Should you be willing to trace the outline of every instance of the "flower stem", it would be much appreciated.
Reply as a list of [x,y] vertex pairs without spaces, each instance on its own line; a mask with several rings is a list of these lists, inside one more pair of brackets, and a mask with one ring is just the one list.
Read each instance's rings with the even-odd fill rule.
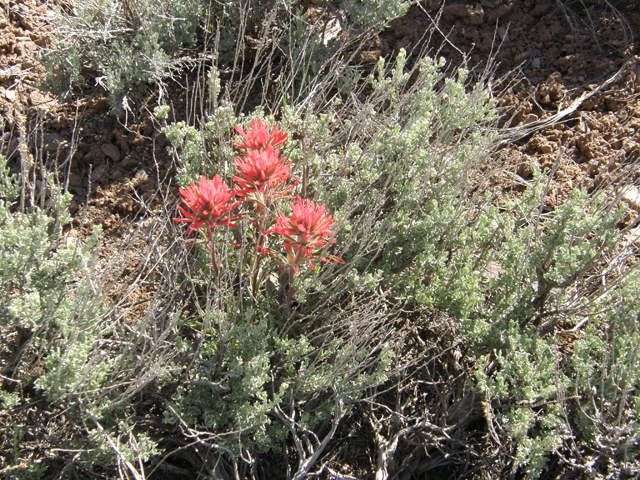
[[293,298],[295,291],[294,285],[295,277],[295,271],[304,253],[304,249],[300,249],[297,253],[295,257],[294,264],[289,266],[289,283],[288,304],[288,308],[291,309]]
[[290,266],[289,269],[289,288],[287,304],[289,311],[291,308],[295,289],[294,288],[294,266]]
[[[211,239],[211,259],[215,278],[218,289],[218,295],[222,295],[221,294],[221,280],[219,275],[219,271],[216,259],[216,254],[214,244]],[[222,304],[222,300],[221,296],[220,296],[218,302],[219,309],[221,310],[223,309]]]
[[[254,271],[252,281],[252,293],[254,298],[256,297],[258,284],[258,279],[259,275],[261,258],[260,253],[260,248],[263,242],[263,237],[262,233],[264,230],[264,220],[262,219],[256,222],[256,240],[254,252]],[[258,214],[261,214],[260,209],[258,209]]]

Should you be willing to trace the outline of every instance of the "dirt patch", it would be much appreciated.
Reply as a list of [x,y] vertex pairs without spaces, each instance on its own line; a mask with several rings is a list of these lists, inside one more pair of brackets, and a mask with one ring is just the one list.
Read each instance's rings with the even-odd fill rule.
[[[560,1],[532,0],[483,0],[479,2],[446,2],[431,0],[412,7],[408,15],[392,23],[391,28],[380,36],[380,54],[422,48],[428,40],[431,54],[445,57],[452,66],[464,64],[478,77],[484,73],[491,55],[495,56],[494,85],[501,117],[500,126],[523,130],[531,124],[530,133],[502,149],[500,154],[505,165],[512,167],[525,182],[531,179],[531,165],[556,170],[546,199],[550,206],[565,202],[575,188],[597,189],[620,184],[624,180],[637,181],[640,135],[640,59],[637,55],[640,39],[640,10],[634,2],[588,2],[569,5]],[[614,76],[611,83],[580,104],[572,113],[546,127],[544,123]],[[437,24],[437,32],[431,39],[424,38],[423,33]],[[500,180],[507,188],[514,186],[513,177]],[[637,207],[632,205],[635,210],[626,220],[626,225],[637,216]]]

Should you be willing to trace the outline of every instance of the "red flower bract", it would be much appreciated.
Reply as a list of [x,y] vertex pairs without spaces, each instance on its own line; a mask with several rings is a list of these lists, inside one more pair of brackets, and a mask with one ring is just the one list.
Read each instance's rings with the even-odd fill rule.
[[234,191],[229,191],[228,186],[224,183],[219,175],[216,175],[213,180],[209,180],[203,177],[199,181],[198,187],[193,182],[185,189],[179,190],[182,197],[182,201],[186,208],[179,207],[179,211],[186,218],[173,218],[177,222],[192,222],[186,232],[187,234],[197,230],[205,223],[211,229],[222,225],[232,227],[236,226],[231,224],[233,219],[230,214],[236,204],[228,204],[234,195]]
[[333,219],[326,210],[325,204],[319,205],[309,200],[305,201],[298,196],[297,202],[292,205],[292,215],[288,218],[281,212],[276,219],[276,225],[264,233],[264,236],[274,231],[282,236],[287,254],[287,263],[295,267],[301,259],[302,251],[308,259],[315,257],[327,263],[330,259],[339,262],[343,262],[336,257],[325,258],[318,250],[327,245],[326,238],[332,234]]
[[250,150],[264,150],[269,146],[276,147],[287,142],[288,137],[287,133],[280,131],[277,124],[275,124],[272,132],[269,131],[270,127],[266,122],[264,123],[259,119],[253,121],[250,129],[246,124],[241,127],[237,126],[235,128],[238,134],[242,136],[242,140],[236,142],[236,149],[242,152]]
[[279,147],[275,149],[271,146],[267,146],[266,149],[259,151],[249,151],[243,160],[238,158],[234,159],[237,166],[236,171],[240,176],[233,176],[239,187],[235,193],[241,196],[247,196],[253,193],[261,193],[266,191],[267,195],[271,198],[283,197],[294,187],[285,185],[290,176],[289,170],[291,162],[287,163],[287,159],[279,156]]

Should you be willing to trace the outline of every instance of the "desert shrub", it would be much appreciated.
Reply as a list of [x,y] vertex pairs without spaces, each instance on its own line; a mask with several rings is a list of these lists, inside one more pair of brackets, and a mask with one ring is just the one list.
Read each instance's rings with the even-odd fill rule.
[[[246,44],[245,35],[267,39],[289,54],[290,69],[304,71],[303,75],[289,77],[299,85],[293,89],[301,93],[306,78],[318,74],[324,63],[340,48],[337,38],[326,39],[316,33],[323,27],[309,24],[302,5],[297,1],[264,0],[212,2],[197,0],[163,2],[161,6],[145,0],[126,2],[115,0],[83,0],[74,2],[71,7],[56,6],[52,19],[57,28],[53,46],[42,51],[41,60],[49,72],[46,87],[62,95],[92,77],[108,92],[112,106],[127,108],[145,86],[160,84],[193,60],[190,51],[197,44],[206,47],[215,38],[216,56],[236,69],[244,69]],[[341,29],[346,32],[356,28],[378,31],[394,18],[404,15],[410,2],[399,0],[392,2],[351,0],[340,4],[345,14],[340,17]],[[252,70],[259,68],[257,63],[264,51],[259,47]]]
[[590,473],[620,478],[632,477],[640,472],[640,463],[638,454],[640,447],[640,380],[637,367],[639,342],[638,331],[640,324],[638,298],[638,276],[635,272],[623,279],[620,285],[612,290],[596,304],[594,310],[605,312],[597,317],[597,321],[589,325],[584,334],[574,345],[574,354],[571,360],[571,392],[576,400],[572,406],[575,412],[574,422],[579,435],[589,449],[582,454],[580,466]]
[[[633,342],[638,319],[628,315],[624,328],[616,326],[625,312],[635,311],[628,292],[603,295],[597,273],[607,261],[625,271],[623,260],[630,250],[619,246],[620,234],[617,224],[625,212],[614,197],[576,190],[568,202],[547,213],[543,208],[548,176],[532,165],[533,177],[522,195],[509,198],[497,209],[491,192],[473,190],[482,180],[481,167],[495,135],[489,127],[494,116],[490,94],[479,84],[470,89],[463,69],[453,79],[443,74],[444,63],[426,58],[407,70],[403,51],[389,69],[382,60],[367,81],[368,92],[345,98],[339,93],[322,103],[322,112],[307,108],[283,105],[280,125],[294,134],[286,150],[300,179],[299,188],[313,198],[323,199],[339,220],[338,245],[347,264],[302,277],[297,295],[299,311],[324,312],[328,301],[344,295],[347,284],[352,294],[382,289],[409,305],[435,307],[458,319],[460,331],[475,358],[476,374],[467,389],[481,393],[492,435],[512,470],[536,479],[547,469],[552,456],[579,470],[594,471],[581,452],[589,448],[598,468],[616,472],[633,472],[636,467],[632,459],[637,443],[635,423],[636,388],[629,366],[636,364]],[[219,155],[234,123],[265,117],[262,107],[248,116],[234,115],[227,108],[218,120],[213,111],[200,134],[198,156],[192,162],[189,148],[173,150],[182,172],[197,164],[192,175],[215,173],[230,175],[229,154]],[[573,358],[559,352],[561,337],[552,333],[559,324],[579,328],[587,319],[590,327],[584,331]],[[613,412],[628,412],[624,416],[599,421],[593,394]],[[604,400],[617,391],[615,407]],[[626,333],[603,337],[602,329]],[[617,278],[610,265],[607,275]],[[612,425],[625,425],[623,432]]]
[[[0,259],[4,266],[0,280],[0,325],[4,328],[18,328],[32,333],[52,326],[61,329],[67,328],[77,309],[77,304],[72,297],[72,286],[77,274],[87,267],[90,260],[89,250],[93,243],[84,246],[61,244],[62,228],[70,221],[67,206],[71,198],[69,194],[62,193],[50,176],[48,180],[49,207],[43,209],[36,206],[25,206],[21,208],[18,203],[21,182],[17,175],[10,175],[5,158],[0,158],[0,223],[2,227],[0,239]],[[99,235],[99,228],[94,234]]]
[[[464,310],[465,306],[444,298],[459,298],[460,302],[479,302],[478,295],[469,298],[464,283],[470,281],[469,276],[451,273],[467,265],[472,251],[458,246],[472,243],[476,226],[464,219],[465,197],[469,184],[465,176],[480,161],[482,148],[489,144],[492,135],[477,130],[478,125],[491,121],[494,114],[489,93],[479,85],[470,92],[466,90],[466,71],[460,70],[456,78],[445,78],[441,71],[445,63],[426,58],[407,72],[405,54],[401,50],[392,69],[386,69],[382,59],[366,84],[373,89],[364,102],[344,103],[337,95],[328,111],[315,113],[307,109],[283,106],[281,127],[291,132],[294,140],[286,147],[286,155],[293,161],[303,194],[313,192],[314,198],[321,199],[340,221],[341,229],[337,234],[338,244],[349,245],[343,256],[352,261],[350,279],[358,272],[369,279],[385,277],[386,283],[394,285],[394,295],[420,304],[447,305],[452,309]],[[164,130],[170,139],[179,169],[178,179],[183,186],[199,175],[230,172],[229,152],[223,150],[232,126],[246,121],[247,117],[265,117],[261,107],[250,115],[233,115],[222,98],[218,108],[209,115],[198,138],[194,128],[181,123],[166,126]],[[422,281],[432,275],[443,275],[428,286]],[[417,72],[417,79],[409,83],[411,72]],[[485,227],[485,243],[492,234]],[[444,263],[456,264],[450,268],[443,268]]]
[[[289,313],[267,288],[252,299],[237,295],[238,252],[222,243],[219,258],[225,259],[232,274],[218,282],[211,273],[209,252],[191,248],[193,266],[188,280],[206,288],[193,321],[202,338],[197,354],[199,370],[192,370],[173,395],[164,419],[182,426],[184,435],[205,439],[225,454],[231,465],[243,464],[243,450],[277,448],[282,438],[313,439],[312,430],[329,418],[336,424],[351,404],[391,375],[390,365],[403,370],[403,361],[392,355],[403,342],[386,312],[384,295],[375,293],[381,288],[407,304],[438,304],[459,311],[471,308],[461,302],[466,278],[447,276],[447,247],[460,239],[459,232],[466,225],[463,213],[469,188],[466,173],[477,165],[491,140],[491,132],[478,129],[494,118],[490,93],[480,85],[468,90],[466,71],[460,70],[453,79],[443,73],[444,62],[425,58],[409,69],[402,50],[390,69],[381,60],[374,74],[361,84],[356,95],[333,94],[329,104],[322,96],[336,84],[323,84],[317,100],[324,106],[306,107],[281,102],[279,126],[291,136],[283,150],[299,180],[295,193],[326,203],[340,225],[335,246],[347,265],[329,264],[318,270],[301,272],[296,284],[296,303]],[[234,174],[233,127],[257,118],[274,125],[275,117],[264,113],[276,107],[267,103],[248,114],[236,114],[231,99],[221,91],[231,91],[214,68],[207,77],[209,109],[197,127],[180,121],[164,126],[178,170],[178,183],[184,186],[204,175],[230,177]],[[444,277],[436,294],[413,272],[427,266]],[[460,290],[458,304],[439,299],[456,287]],[[301,458],[312,457],[322,449],[296,447]],[[348,295],[357,295],[353,307],[339,307]],[[455,259],[462,265],[474,254],[468,250]],[[165,108],[157,108],[156,115],[161,122],[167,118]],[[443,240],[429,258],[427,252],[436,240]],[[276,285],[279,265],[270,266]],[[232,240],[241,244],[242,233]]]
[[[229,193],[218,175],[211,181],[202,179],[181,191],[185,205],[195,213],[198,209],[191,196],[204,197],[203,188],[218,188],[216,215],[204,224],[184,208],[178,221],[192,223],[191,229],[204,230],[205,243],[196,243],[189,281],[206,289],[202,296],[193,296],[197,313],[191,324],[201,329],[201,342],[195,354],[183,361],[196,361],[202,368],[177,381],[178,386],[165,412],[165,421],[181,425],[186,435],[206,436],[208,442],[231,456],[231,468],[236,468],[238,459],[245,459],[245,453],[280,449],[284,438],[306,436],[323,420],[332,418],[333,429],[327,439],[307,451],[301,449],[299,456],[320,455],[333,435],[340,421],[363,391],[384,381],[392,359],[391,350],[397,339],[385,332],[383,325],[386,315],[379,316],[365,309],[361,312],[325,312],[321,323],[313,316],[306,318],[291,314],[294,277],[302,267],[300,253],[308,252],[304,263],[330,256],[314,247],[285,258],[275,252],[269,234],[277,211],[283,216],[282,203],[296,183],[284,184],[276,183],[262,192],[249,180],[255,177],[241,172],[238,160],[235,194]],[[281,269],[289,268],[289,295],[287,302],[277,300],[276,287],[270,279]],[[172,148],[180,163],[188,165],[202,160],[198,148]],[[247,159],[275,152],[270,146],[264,150],[248,146],[243,152]],[[212,137],[214,121],[210,118],[205,127],[208,140],[221,141]],[[286,168],[276,180],[286,182],[289,178],[287,160],[279,159]],[[299,465],[297,476],[306,475],[312,463]],[[265,134],[269,132],[269,127],[253,123],[251,128]],[[175,124],[175,132],[194,132],[183,124]],[[182,135],[173,135],[172,125],[166,127],[170,138],[183,139]],[[277,133],[277,143],[287,143],[285,134]],[[240,205],[229,199],[236,194],[244,198]],[[236,245],[230,245],[230,231],[232,226]],[[315,401],[314,408],[307,404],[312,397]],[[322,215],[331,224],[331,216]],[[260,258],[260,250],[269,254]],[[322,238],[319,247],[327,245]]]
[[[331,323],[335,330],[330,334],[327,328],[296,335],[278,327],[271,314],[259,309],[248,309],[240,319],[228,313],[215,315],[209,326],[217,333],[206,337],[194,360],[199,368],[174,379],[176,390],[164,413],[165,422],[186,426],[185,433],[193,435],[197,431],[212,443],[229,450],[238,458],[242,458],[243,449],[253,452],[281,449],[283,440],[291,435],[290,428],[300,435],[317,426],[320,421],[333,417],[337,423],[350,406],[366,388],[384,381],[391,362],[390,347],[379,340],[375,343],[368,339],[365,346],[354,335],[345,335],[339,331],[345,328],[345,319],[336,319]],[[297,419],[294,426],[282,421],[283,412]],[[327,338],[323,341],[313,340],[312,332],[316,337],[321,333]],[[361,333],[366,327],[363,320],[355,329]],[[315,406],[304,406],[313,397]]]
[[[609,423],[585,413],[584,406],[601,394],[598,390],[587,391],[586,385],[594,385],[603,379],[601,370],[594,368],[594,358],[600,358],[604,365],[616,364],[613,370],[625,369],[633,357],[615,357],[617,339],[602,337],[602,332],[614,328],[620,321],[625,324],[623,338],[630,342],[636,319],[623,315],[626,308],[633,308],[626,289],[613,286],[602,297],[601,287],[594,285],[594,273],[600,269],[605,258],[609,264],[603,275],[611,275],[614,286],[620,280],[611,271],[629,252],[619,245],[620,233],[616,225],[626,209],[610,198],[575,190],[571,200],[544,215],[541,206],[548,181],[538,168],[534,168],[534,182],[519,199],[508,202],[504,213],[492,216],[496,231],[488,257],[501,267],[500,273],[486,283],[488,300],[474,318],[470,318],[462,324],[470,344],[478,356],[477,386],[486,398],[489,420],[499,432],[513,443],[513,463],[531,478],[538,478],[547,467],[550,455],[573,458],[570,462],[582,469],[594,473],[575,448],[578,443],[604,456],[621,457],[615,446],[605,454],[595,431],[603,435]],[[578,328],[588,322],[575,346],[572,357],[560,353],[561,336],[552,334],[559,323]],[[622,398],[611,397],[618,409],[635,401],[626,396]],[[612,471],[631,468],[626,457],[619,464],[613,461]],[[637,272],[630,272],[623,283],[636,278]],[[633,423],[628,421],[629,435],[633,438]],[[633,396],[637,387],[631,387],[626,393]],[[627,299],[620,303],[621,294]]]
[[[1,396],[4,412],[19,411],[24,401],[23,390],[34,385],[55,405],[68,400],[68,394],[99,388],[110,369],[110,363],[104,359],[96,360],[94,348],[105,327],[99,324],[104,312],[103,298],[84,277],[92,262],[91,248],[96,244],[100,229],[95,227],[93,238],[85,243],[64,241],[63,230],[70,220],[67,206],[71,198],[69,194],[63,193],[51,174],[45,174],[37,192],[29,200],[29,195],[20,196],[22,181],[19,175],[10,175],[5,158],[0,158],[0,261],[4,267],[0,271],[0,335],[4,338],[14,337],[12,342],[6,341],[6,346],[10,353],[2,367],[2,374],[14,391],[3,391]],[[45,465],[37,463],[25,470],[16,470],[14,478],[40,478],[46,469]],[[13,463],[19,463],[21,451],[17,444]],[[43,368],[35,371],[29,366],[35,363],[41,364]],[[44,201],[32,202],[39,197]]]
[[145,1],[123,2],[116,0],[84,0],[73,3],[72,8],[56,6],[52,21],[57,26],[53,47],[42,52],[41,59],[48,72],[47,85],[57,93],[65,93],[84,81],[90,71],[94,74],[96,83],[102,85],[109,93],[110,102],[114,106],[122,106],[123,99],[140,93],[140,88],[160,82],[170,76],[186,49],[196,43],[198,27],[204,12],[204,3],[198,0],[164,2],[160,5]]
[[[380,59],[373,69],[354,62],[369,33],[405,11],[409,2],[341,1],[341,9],[312,24],[298,2],[216,2],[206,13],[204,3],[166,4],[166,15],[154,15],[147,4],[91,3],[61,15],[58,55],[70,55],[52,74],[59,80],[80,79],[83,65],[100,72],[116,106],[134,87],[166,78],[175,59],[195,41],[197,25],[214,38],[211,56],[194,64],[204,73],[194,85],[187,120],[169,122],[169,105],[161,104],[154,112],[169,141],[180,187],[217,174],[229,182],[235,174],[234,127],[259,118],[290,133],[290,141],[283,149],[299,182],[294,193],[326,205],[336,220],[335,253],[346,262],[303,271],[297,277],[295,301],[288,309],[281,298],[280,264],[265,264],[264,288],[248,294],[244,267],[252,246],[246,226],[219,236],[220,275],[212,266],[210,249],[191,241],[188,249],[171,220],[177,216],[170,187],[158,187],[163,209],[145,213],[154,217],[153,227],[141,226],[104,271],[112,275],[50,294],[50,276],[78,272],[65,247],[56,245],[63,220],[34,212],[17,216],[3,203],[6,226],[38,245],[37,256],[6,247],[3,254],[30,275],[3,280],[3,326],[37,332],[46,323],[48,335],[63,341],[43,354],[44,372],[36,382],[52,402],[73,401],[72,413],[90,437],[82,447],[86,464],[105,462],[136,475],[161,448],[136,422],[136,401],[153,402],[169,431],[212,455],[202,462],[219,478],[251,476],[259,453],[292,445],[299,464],[292,478],[328,473],[327,445],[354,404],[400,383],[409,367],[432,368],[444,354],[420,357],[420,333],[410,356],[398,323],[412,324],[416,318],[405,312],[442,311],[464,352],[468,377],[460,397],[468,400],[464,417],[487,427],[480,434],[510,474],[538,478],[554,459],[568,468],[598,476],[634,476],[638,471],[637,272],[626,264],[631,247],[621,247],[617,223],[624,211],[607,195],[576,190],[571,200],[548,211],[544,206],[548,172],[534,171],[523,193],[495,202],[503,193],[491,185],[496,113],[487,81],[432,57]],[[455,427],[428,423],[434,417],[416,397],[398,406],[389,401],[375,428],[379,452],[395,450],[400,441],[414,448],[406,463],[451,444]],[[133,310],[126,298],[141,283],[154,286],[145,311]],[[15,198],[18,184],[6,176],[2,197]],[[391,463],[381,452],[377,475],[383,479]],[[92,52],[85,52],[78,39],[87,31]],[[1,393],[6,406],[18,402],[13,392]],[[99,306],[106,291],[111,299],[108,309]],[[577,336],[568,349],[562,334]],[[451,466],[462,458],[443,454]],[[474,398],[482,398],[480,415]]]

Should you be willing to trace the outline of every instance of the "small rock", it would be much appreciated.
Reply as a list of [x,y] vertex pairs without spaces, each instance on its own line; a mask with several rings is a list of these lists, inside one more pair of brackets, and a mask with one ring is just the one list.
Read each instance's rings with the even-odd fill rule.
[[541,59],[538,57],[537,57],[533,59],[531,63],[532,68],[537,69],[539,69],[541,65]]
[[530,56],[529,52],[522,52],[515,56],[514,61],[517,64],[521,64],[525,62]]
[[80,187],[82,184],[82,179],[78,174],[74,173],[70,173],[68,179],[69,188],[70,187],[75,187],[73,188]]
[[539,146],[539,148],[540,152],[544,154],[549,154],[553,152],[553,147],[549,144],[543,144]]
[[470,24],[473,25],[481,25],[484,21],[484,10],[481,4],[479,4],[479,2],[470,14]]
[[404,37],[404,38],[396,42],[394,46],[394,53],[398,54],[401,49],[405,49],[405,51],[408,50],[410,45],[411,45],[411,41],[410,37]]
[[624,193],[622,200],[626,203],[632,208],[636,210],[640,210],[640,189],[636,186],[629,186]]
[[102,152],[107,156],[113,160],[114,162],[118,162],[120,159],[120,151],[117,146],[116,146],[112,144],[103,144],[101,147]]
[[439,9],[442,2],[442,0],[426,0],[424,3],[425,8],[429,11],[431,11]]
[[33,90],[29,95],[29,101],[32,106],[36,106],[41,105],[48,102],[46,98],[41,92],[37,90]]
[[4,92],[4,96],[8,101],[12,102],[15,101],[16,97],[16,94],[15,90],[7,90]]
[[76,246],[77,244],[77,231],[73,229],[71,229],[64,235],[63,240],[64,245],[68,248],[72,248]]
[[91,176],[91,180],[94,181],[100,180],[107,172],[109,167],[105,164],[101,164],[92,171]]
[[511,3],[507,5],[500,5],[496,10],[488,12],[487,19],[487,23],[492,24],[496,23],[496,20],[502,18],[513,10],[515,4]]
[[500,26],[497,31],[499,36],[502,41],[507,42],[509,41],[509,38],[508,31],[504,26]]
[[323,44],[326,46],[331,41],[339,37],[339,36],[343,31],[341,26],[338,20],[334,18],[329,21],[326,25],[323,34]]
[[528,124],[534,122],[538,120],[538,116],[534,114],[531,114],[527,115],[523,120],[523,124]]
[[118,181],[122,179],[123,175],[123,174],[122,170],[118,169],[116,169],[111,172],[110,173],[110,178],[113,180]]
[[464,18],[468,16],[469,12],[467,6],[460,4],[454,5],[448,5],[443,8],[443,18],[452,18],[450,17],[459,18]]
[[135,176],[131,181],[131,186],[136,187],[147,180],[149,178],[147,172],[141,169],[142,170],[137,171]]
[[37,132],[33,140],[36,149],[41,149],[46,152],[51,154],[58,153],[61,149],[66,148],[68,145],[68,143],[64,136],[51,132],[45,132],[41,134]]
[[610,98],[606,98],[605,102],[607,107],[610,111],[615,112],[619,111],[621,107],[621,103],[612,98],[608,97]]

